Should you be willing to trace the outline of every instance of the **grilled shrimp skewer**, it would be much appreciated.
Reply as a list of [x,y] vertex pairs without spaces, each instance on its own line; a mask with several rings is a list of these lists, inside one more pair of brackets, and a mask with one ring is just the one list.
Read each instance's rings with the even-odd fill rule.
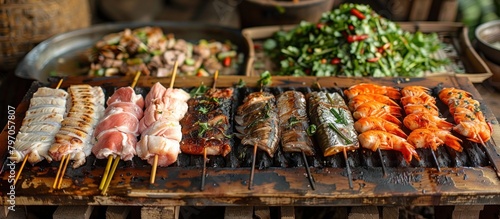
[[469,140],[474,142],[483,144],[490,140],[492,130],[490,126],[486,121],[484,116],[480,108],[480,103],[472,98],[472,95],[466,91],[454,88],[444,88],[439,93],[439,99],[449,106],[450,113],[453,115],[456,125],[453,130],[464,136]]
[[393,134],[384,131],[374,130],[370,130],[360,134],[358,137],[362,147],[370,150],[375,151],[379,148],[382,150],[395,150],[400,151],[403,155],[404,158],[409,164],[414,156],[418,160],[420,159],[419,156],[412,145],[405,140],[405,139]]

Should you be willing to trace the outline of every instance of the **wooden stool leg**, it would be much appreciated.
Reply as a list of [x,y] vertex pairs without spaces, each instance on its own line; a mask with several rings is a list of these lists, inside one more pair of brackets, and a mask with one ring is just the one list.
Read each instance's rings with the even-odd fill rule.
[[453,219],[458,219],[475,218],[479,218],[480,214],[480,212],[484,209],[484,205],[469,205],[467,206],[455,206],[452,216]]
[[348,217],[350,219],[364,218],[365,219],[379,219],[379,215],[378,208],[375,206],[365,206],[361,207],[353,207]]
[[281,215],[281,219],[294,219],[295,217],[295,210],[293,206],[282,206],[280,209]]
[[253,217],[253,207],[249,206],[241,207],[234,207],[230,206],[232,207],[226,207],[225,209],[225,213],[224,218],[227,219],[252,219]]

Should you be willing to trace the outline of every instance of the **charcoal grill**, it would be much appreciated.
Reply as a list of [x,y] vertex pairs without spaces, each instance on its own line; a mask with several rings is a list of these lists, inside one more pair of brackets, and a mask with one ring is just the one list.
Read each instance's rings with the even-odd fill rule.
[[[307,158],[315,183],[315,190],[311,188],[300,154],[285,154],[280,149],[272,159],[262,152],[258,152],[253,191],[248,189],[250,166],[251,148],[241,145],[235,139],[233,151],[226,157],[210,156],[204,191],[200,190],[203,157],[181,154],[177,163],[171,166],[158,169],[155,184],[149,185],[150,165],[138,158],[128,162],[121,161],[111,182],[107,197],[100,194],[98,188],[107,160],[98,160],[91,154],[85,165],[77,169],[68,168],[61,190],[52,190],[51,186],[57,172],[58,162],[48,163],[44,161],[33,166],[27,164],[15,188],[16,205],[78,205],[177,206],[196,205],[229,206],[252,205],[284,206],[288,205],[343,206],[376,205],[477,205],[500,204],[500,148],[497,144],[500,140],[498,120],[483,103],[482,110],[494,129],[492,138],[485,146],[464,140],[464,151],[459,153],[441,146],[435,154],[442,171],[437,171],[430,149],[417,149],[422,160],[407,163],[397,151],[382,151],[383,162],[387,170],[387,176],[383,175],[381,159],[376,154],[364,149],[347,152],[354,188],[349,187],[346,163],[342,154],[325,158],[319,155]],[[449,76],[426,78],[327,78],[274,76],[271,85],[265,89],[275,94],[292,89],[306,93],[314,90],[313,85],[318,81],[325,90],[334,91],[364,82],[399,87],[410,85],[422,85],[437,90],[441,87],[456,87],[471,92],[476,100],[482,101],[480,95],[467,78]],[[64,80],[61,88],[84,83],[103,87],[108,97],[118,87],[130,85],[132,78],[102,78],[72,77]],[[217,82],[218,87],[234,87],[240,79],[246,82],[246,88],[236,88],[234,106],[238,105],[246,94],[256,90],[258,77],[238,76],[221,76]],[[0,183],[3,204],[8,205],[6,194],[10,191],[7,145],[8,131],[6,126],[0,136],[0,156],[4,162]],[[15,126],[18,131],[33,92],[43,84],[35,81],[16,111]],[[201,84],[212,85],[212,78],[186,77],[177,77],[175,85],[188,90]],[[138,81],[136,92],[146,95],[151,86],[158,81],[169,85],[170,78],[143,77]],[[446,106],[440,105],[440,111],[444,116],[448,115]]]

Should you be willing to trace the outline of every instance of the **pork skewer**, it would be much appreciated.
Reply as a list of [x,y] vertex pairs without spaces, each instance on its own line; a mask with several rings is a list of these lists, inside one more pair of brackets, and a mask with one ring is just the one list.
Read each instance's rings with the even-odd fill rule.
[[310,156],[315,154],[312,141],[308,135],[307,130],[309,127],[309,120],[307,114],[306,100],[303,94],[297,91],[286,91],[278,96],[277,101],[277,105],[279,106],[278,111],[281,144],[284,152],[292,153],[297,152],[301,153],[303,159],[310,184],[312,189],[315,190],[315,184],[307,161],[306,154]]
[[104,110],[104,95],[103,90],[99,87],[94,87],[84,84],[82,85],[73,85],[68,88],[69,100],[68,113],[61,123],[61,127],[55,136],[55,140],[49,150],[49,154],[55,161],[61,161],[61,165],[56,176],[56,179],[53,185],[53,189],[61,189],[63,178],[70,159],[76,161],[72,164],[74,169],[84,164],[88,155],[90,155],[92,146],[91,139],[95,126],[102,115]]
[[[64,79],[60,79],[55,89],[41,87],[33,94],[32,101],[30,101],[30,107],[26,113],[22,126],[14,144],[14,154],[9,158],[14,161],[19,163],[22,158],[22,164],[15,177],[14,184],[17,182],[28,159],[32,165],[46,159],[51,160],[51,158],[48,154],[48,150],[54,139],[56,132],[60,129],[60,124],[66,111],[66,100],[68,95],[66,91],[58,89]],[[29,139],[31,134],[35,134],[42,139]],[[58,104],[44,104],[44,102],[49,102],[56,103]],[[35,101],[40,100],[50,100],[48,101]]]
[[[94,133],[94,139],[95,143],[92,151],[98,159],[108,158],[108,160],[99,188],[104,196],[106,193],[120,159],[130,160],[134,157],[136,153],[135,149],[137,141],[139,121],[143,115],[144,100],[142,96],[135,94],[134,88],[141,74],[138,71],[130,87],[123,87],[115,91],[113,95],[109,97],[107,103],[108,107],[105,111],[105,115],[98,124]],[[110,167],[115,167],[110,170]]]
[[156,175],[156,170],[157,166],[168,166],[176,161],[177,157],[180,152],[180,142],[182,138],[181,126],[179,122],[184,116],[188,110],[187,100],[190,99],[190,94],[181,89],[173,89],[175,78],[175,69],[168,89],[157,83],[152,87],[145,100],[146,108],[144,115],[139,124],[139,130],[141,133],[141,138],[137,145],[136,150],[138,156],[152,165],[152,171],[150,183],[154,183]]

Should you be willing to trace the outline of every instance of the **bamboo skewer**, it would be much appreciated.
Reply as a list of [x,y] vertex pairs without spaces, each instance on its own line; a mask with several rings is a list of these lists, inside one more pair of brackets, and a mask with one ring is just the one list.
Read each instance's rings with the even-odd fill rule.
[[436,156],[435,152],[431,147],[430,151],[431,149],[431,153],[437,169],[439,173],[440,172],[441,172],[440,166]]
[[120,160],[121,159],[119,155],[117,156],[116,156],[113,162],[113,166],[111,168],[109,175],[106,179],[106,181],[101,194],[104,195],[106,194],[113,176],[116,170],[118,164]]
[[[109,184],[108,180],[110,181],[114,174],[116,167],[115,168],[114,166],[115,170],[110,171],[110,170],[112,163],[114,163],[118,164],[119,160],[120,160],[120,156],[114,157],[114,161],[113,162],[113,157],[114,156],[110,155],[108,157],[107,165],[106,165],[102,180],[101,181],[99,188],[101,190],[103,190],[103,194],[105,194],[105,192],[104,191],[108,189]],[[141,74],[140,70],[139,72],[136,73],[136,74],[131,85],[131,88],[134,88],[136,85],[139,78]]]
[[381,163],[383,174],[384,178],[385,177],[387,176],[387,172],[384,162],[381,150],[379,149],[381,148],[377,148],[377,152],[379,156]]
[[67,169],[67,167],[69,163],[70,159],[70,155],[68,153],[66,156],[66,159],[63,166],[63,171],[62,169],[58,184],[57,185],[57,189],[61,189],[64,176]]
[[99,188],[99,190],[103,190],[106,180],[109,174],[111,165],[113,161],[113,156],[109,155],[108,157],[108,161],[106,166],[105,169],[102,180],[101,181]]
[[[156,176],[157,167],[158,159],[158,154],[155,154],[154,159],[153,165],[152,166],[150,180],[150,184],[154,184]],[[169,88],[173,88],[175,80],[177,70],[178,66],[178,62],[176,61],[174,65],[173,73],[172,74],[170,83]]]
[[255,169],[256,158],[257,150],[257,144],[254,144],[253,150],[253,154],[252,163],[251,167],[249,180],[248,189],[251,190],[253,189],[253,185]]
[[[200,190],[203,191],[205,186],[206,176],[207,168],[206,164],[208,160],[207,157],[207,150],[205,146],[203,154],[203,163],[202,176],[201,181]],[[216,83],[218,78],[219,70],[215,70],[217,71],[214,74],[213,82],[213,86],[212,89],[216,89]]]
[[352,173],[351,172],[350,166],[348,161],[348,157],[346,148],[344,147],[343,149],[343,153],[346,165],[346,169],[348,178],[349,188],[352,189],[353,189]]
[[303,162],[304,160],[304,163],[307,175],[311,186],[312,190],[315,190],[315,182],[310,170],[310,166],[309,165],[305,154],[304,151],[301,151]]
[[206,173],[207,169],[206,165],[207,161],[207,150],[208,149],[204,148],[203,159],[203,165],[202,174],[200,190],[203,191],[204,191],[205,184],[206,178]]
[[60,162],[58,170],[56,175],[55,180],[52,187],[54,189],[58,189],[60,184],[59,182],[60,180],[62,184],[62,179],[63,177],[68,163],[67,160],[69,160],[69,154],[66,154],[65,156],[64,154]]

